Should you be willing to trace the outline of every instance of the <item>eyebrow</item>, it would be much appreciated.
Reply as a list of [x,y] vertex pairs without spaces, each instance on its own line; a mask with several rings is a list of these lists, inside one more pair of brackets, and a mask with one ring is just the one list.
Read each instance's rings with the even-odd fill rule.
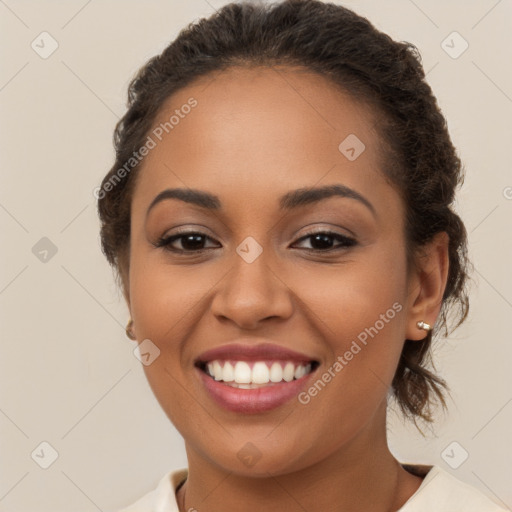
[[[368,208],[372,213],[374,217],[378,216],[372,203],[358,192],[344,185],[338,184],[334,184],[320,187],[296,189],[285,194],[279,199],[279,206],[280,210],[291,210],[317,202],[321,200],[335,196],[357,200]],[[147,216],[153,207],[161,201],[172,199],[177,199],[210,210],[219,210],[222,206],[219,198],[215,195],[201,190],[186,188],[175,188],[163,190],[155,197],[148,208],[146,215]]]

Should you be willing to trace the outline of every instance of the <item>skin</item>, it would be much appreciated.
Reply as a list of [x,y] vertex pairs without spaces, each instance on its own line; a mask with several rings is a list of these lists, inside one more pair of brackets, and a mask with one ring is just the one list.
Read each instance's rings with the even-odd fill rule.
[[[448,271],[447,234],[439,233],[407,276],[403,230],[405,210],[397,191],[382,175],[380,146],[371,110],[340,91],[324,78],[295,68],[232,68],[197,80],[168,99],[155,122],[155,127],[193,96],[199,103],[144,159],[132,200],[131,245],[125,283],[125,294],[138,340],[150,339],[161,351],[158,359],[143,368],[158,402],[185,440],[190,476],[177,494],[181,512],[193,507],[202,512],[308,510],[390,511],[399,509],[421,484],[421,479],[404,470],[388,449],[386,437],[386,398],[405,339],[420,340],[427,334],[415,325],[420,319],[433,325],[439,313]],[[192,365],[200,353],[247,335],[306,353],[321,363],[316,373],[320,377],[363,331],[397,302],[403,307],[333,379],[305,406],[295,400],[261,414],[243,414],[226,411],[210,399]],[[292,189],[340,183],[357,191],[373,204],[376,214],[353,198],[331,197],[286,213],[279,209],[278,199]],[[223,207],[213,212],[175,199],[160,201],[146,217],[148,206],[162,190],[175,187],[196,188],[217,195]],[[203,254],[178,255],[154,245],[161,236],[175,234],[177,225],[205,233]],[[358,244],[325,254],[312,238],[299,241],[310,228],[354,237]],[[349,161],[337,148],[349,134],[355,134],[367,147],[355,161]],[[249,235],[261,245],[263,253],[249,265],[234,250]],[[236,455],[250,441],[262,456],[249,468]],[[181,238],[172,245],[183,249]]]

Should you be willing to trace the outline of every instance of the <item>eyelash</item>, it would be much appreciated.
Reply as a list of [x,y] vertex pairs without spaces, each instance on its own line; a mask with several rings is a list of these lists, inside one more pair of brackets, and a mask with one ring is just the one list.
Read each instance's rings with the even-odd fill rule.
[[[176,249],[170,245],[175,241],[190,235],[198,235],[210,240],[214,240],[211,237],[199,231],[183,231],[167,237],[162,237],[156,242],[155,246],[177,254],[184,254],[188,255],[195,254],[201,254],[213,248],[206,248],[195,250]],[[297,243],[316,235],[327,235],[328,237],[336,239],[342,243],[338,246],[326,249],[321,249],[307,248],[303,250],[313,253],[329,253],[347,248],[352,246],[357,245],[357,241],[353,238],[345,236],[335,232],[329,231],[322,231],[312,231],[305,234],[297,240]]]

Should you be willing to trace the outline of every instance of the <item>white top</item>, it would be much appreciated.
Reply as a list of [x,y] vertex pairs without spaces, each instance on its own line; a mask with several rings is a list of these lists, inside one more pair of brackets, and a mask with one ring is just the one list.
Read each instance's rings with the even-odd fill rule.
[[[420,468],[419,470],[411,471],[421,475],[426,473],[421,485],[405,504],[396,512],[506,512],[507,509],[502,508],[480,491],[466,483],[459,480],[439,466],[417,466],[404,464],[409,469]],[[131,505],[118,512],[180,512],[176,500],[176,489],[187,477],[189,471],[185,468],[167,473],[161,480],[157,487]]]

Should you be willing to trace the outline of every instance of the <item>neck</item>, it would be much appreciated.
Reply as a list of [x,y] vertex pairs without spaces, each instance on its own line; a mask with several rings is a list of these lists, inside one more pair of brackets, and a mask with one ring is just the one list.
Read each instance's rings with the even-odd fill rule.
[[384,420],[380,428],[370,427],[333,453],[319,461],[299,470],[273,475],[270,470],[267,477],[253,477],[239,474],[212,464],[209,460],[187,445],[189,472],[187,480],[177,494],[180,512],[197,509],[203,512],[223,512],[230,510],[249,512],[262,509],[269,512],[316,510],[329,510],[357,512],[393,512],[398,510],[418,488],[422,480],[405,471],[389,450],[386,437]]

